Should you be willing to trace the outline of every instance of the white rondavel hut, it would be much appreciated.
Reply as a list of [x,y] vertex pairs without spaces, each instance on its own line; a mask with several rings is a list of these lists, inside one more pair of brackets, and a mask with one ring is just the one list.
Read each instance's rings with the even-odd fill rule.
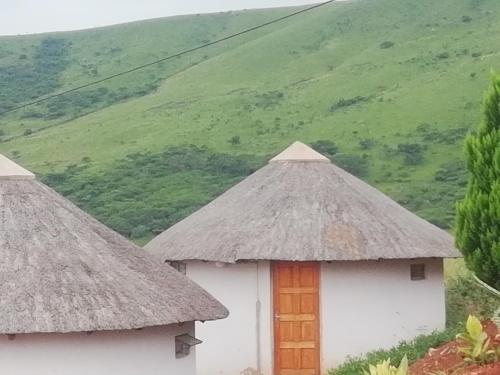
[[261,375],[319,375],[339,364],[349,356],[356,356],[375,349],[391,347],[402,340],[445,328],[445,307],[443,277],[443,258],[459,256],[450,235],[411,213],[377,190],[333,164],[327,158],[297,141],[259,170],[204,207],[158,236],[145,247],[148,251],[182,270],[226,305],[232,314],[228,319],[210,325],[197,327],[197,333],[206,343],[197,353],[197,375]]
[[195,322],[225,318],[228,311],[207,292],[172,268],[159,264],[156,259],[88,215],[36,179],[32,174],[0,154],[0,374],[17,375],[165,375],[195,375],[195,356],[191,347],[198,342],[195,336]]

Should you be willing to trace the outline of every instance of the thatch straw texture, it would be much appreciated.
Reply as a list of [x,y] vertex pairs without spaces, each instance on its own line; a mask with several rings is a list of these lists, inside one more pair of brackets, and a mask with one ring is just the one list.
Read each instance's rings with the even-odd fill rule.
[[19,178],[9,174],[6,169],[0,172],[0,334],[12,334],[42,332],[71,332],[131,329],[197,320],[205,321],[227,317],[228,311],[203,289],[172,268],[159,262],[141,249],[97,221],[49,188],[33,179]]
[[295,144],[274,158],[272,162],[244,180],[201,209],[156,237],[144,248],[164,260],[188,260],[193,259],[226,262],[261,259],[302,261],[367,260],[442,257],[459,257],[449,234],[408,211],[379,191],[320,157],[305,153],[303,144]]

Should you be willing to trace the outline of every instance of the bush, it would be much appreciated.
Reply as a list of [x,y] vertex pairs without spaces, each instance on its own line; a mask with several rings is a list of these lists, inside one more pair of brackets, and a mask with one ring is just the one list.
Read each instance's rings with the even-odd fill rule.
[[417,131],[421,133],[422,140],[429,143],[444,144],[454,144],[458,142],[458,141],[462,141],[469,130],[467,127],[461,127],[453,128],[442,130],[433,129],[419,130],[419,127],[417,127]]
[[359,146],[360,144],[361,149],[365,150],[370,149],[374,146],[376,142],[372,139],[367,138],[359,141]]
[[448,52],[442,52],[438,54],[435,56],[439,59],[448,59],[450,56]]
[[207,149],[194,146],[169,147],[161,153],[135,153],[115,162],[106,170],[97,173],[92,167],[90,158],[82,158],[82,164],[70,166],[60,173],[51,173],[44,176],[43,181],[74,202],[79,206],[113,229],[124,235],[135,239],[144,237],[149,234],[157,234],[175,223],[210,201],[217,195],[255,170],[256,159],[244,156],[236,156],[212,152]]
[[449,183],[459,187],[465,187],[467,184],[467,174],[466,167],[465,163],[461,160],[453,160],[443,164],[439,168],[434,175],[434,182],[440,182]]
[[45,115],[42,113],[38,111],[34,110],[26,110],[22,112],[20,116],[21,119],[39,119],[44,117]]
[[[6,110],[26,101],[26,93],[29,93],[29,100],[50,94],[59,88],[61,75],[70,63],[69,54],[71,46],[71,42],[63,38],[50,36],[42,39],[39,45],[35,47],[34,53],[30,54],[30,58],[24,54],[20,55],[18,61],[9,65],[0,65],[0,81],[2,85],[0,92],[0,111]],[[101,87],[97,89],[88,89],[65,94],[39,105],[37,110],[28,110],[21,114],[21,118],[41,118],[47,120],[57,119],[66,116],[77,116],[119,101],[134,97],[145,95],[155,90],[159,84],[155,82],[157,78],[149,76],[149,81],[130,87],[123,91],[119,90],[112,91],[105,87]],[[98,72],[96,65],[81,63],[88,75],[96,76]]]
[[4,65],[0,66],[0,81],[2,84],[2,90],[0,90],[0,111],[8,109],[18,104],[26,101],[26,93],[30,93],[31,97],[34,98],[48,94],[55,90],[59,85],[59,77],[68,64],[68,43],[64,38],[45,37],[36,48],[32,61],[19,56],[21,60],[11,65]]
[[473,315],[477,316],[481,319],[490,318],[495,310],[499,306],[500,301],[487,291],[480,286],[469,276],[460,276],[447,282],[446,295],[446,303],[447,325],[450,327],[457,326],[466,320],[469,315]]
[[390,48],[394,46],[394,43],[391,41],[385,41],[381,43],[380,46],[381,49],[386,49]]
[[411,341],[403,342],[388,350],[380,350],[368,353],[364,358],[355,358],[348,361],[335,369],[329,370],[328,375],[358,375],[362,374],[364,369],[368,368],[369,364],[380,362],[390,357],[392,365],[398,365],[406,354],[410,362],[417,360],[423,356],[430,348],[437,347],[443,343],[453,339],[458,332],[458,329],[454,328],[448,329],[442,332],[438,332],[428,335],[423,335],[418,337]]
[[[394,194],[394,198],[406,208],[443,229],[450,228],[455,216],[455,209],[456,201],[462,199],[465,193],[467,181],[467,174],[464,161],[459,159],[453,159],[440,165],[439,169],[435,173],[432,179],[428,179],[419,183],[413,182],[399,192]],[[410,174],[399,173],[397,176],[401,178],[406,178]]]
[[259,108],[265,109],[278,105],[284,98],[284,93],[279,91],[272,91],[257,95],[256,94],[256,99],[255,106]]
[[131,232],[130,237],[133,239],[137,239],[143,237],[149,233],[150,231],[148,227],[144,225],[138,225],[138,226],[134,228]]
[[424,159],[424,147],[420,144],[416,143],[412,144],[407,143],[403,144],[398,144],[398,153],[403,154],[404,158],[405,164],[410,165],[417,165],[422,163]]
[[368,173],[368,164],[367,160],[361,157],[356,155],[344,154],[339,154],[334,157],[334,161],[337,165],[345,170],[350,173],[358,177],[365,177]]
[[311,143],[310,145],[313,149],[322,154],[330,157],[334,155],[338,152],[338,148],[336,144],[332,141],[328,140],[318,140],[316,141]]
[[228,142],[232,145],[237,145],[241,143],[241,141],[240,136],[236,135],[232,137],[231,137],[229,141]]
[[347,107],[352,106],[359,103],[368,101],[370,99],[367,97],[361,96],[357,96],[355,97],[346,99],[342,98],[341,98],[335,103],[330,107],[330,112],[334,112],[339,109]]

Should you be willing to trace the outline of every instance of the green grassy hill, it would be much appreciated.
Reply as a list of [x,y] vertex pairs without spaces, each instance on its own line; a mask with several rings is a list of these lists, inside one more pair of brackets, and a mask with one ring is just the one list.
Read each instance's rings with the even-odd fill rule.
[[[119,231],[136,239],[145,239],[183,217],[261,165],[268,158],[295,140],[305,141],[330,154],[337,163],[382,190],[419,215],[445,228],[451,224],[454,200],[462,195],[466,179],[462,155],[463,136],[479,122],[481,99],[492,69],[500,70],[500,3],[496,0],[424,0],[357,0],[332,5],[201,51],[0,118],[0,150],[43,176],[46,182]],[[0,110],[173,53],[289,13],[293,8],[273,9],[167,18],[84,31],[20,37],[0,37]]]

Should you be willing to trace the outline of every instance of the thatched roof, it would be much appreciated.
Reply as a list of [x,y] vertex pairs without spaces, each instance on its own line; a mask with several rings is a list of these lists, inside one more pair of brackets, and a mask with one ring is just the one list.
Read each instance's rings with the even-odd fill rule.
[[52,190],[36,180],[32,174],[5,158],[0,158],[0,334],[9,334],[44,332],[71,332],[131,329],[197,320],[211,320],[227,317],[227,310],[203,289],[169,266],[162,264],[138,247],[100,223]]
[[301,143],[297,142],[273,159],[270,163],[247,178],[204,207],[159,235],[145,247],[147,251],[165,260],[201,260],[227,262],[256,259],[310,261],[401,259],[439,257],[458,257],[451,235],[418,217],[399,205],[379,191],[334,165],[327,158]]

